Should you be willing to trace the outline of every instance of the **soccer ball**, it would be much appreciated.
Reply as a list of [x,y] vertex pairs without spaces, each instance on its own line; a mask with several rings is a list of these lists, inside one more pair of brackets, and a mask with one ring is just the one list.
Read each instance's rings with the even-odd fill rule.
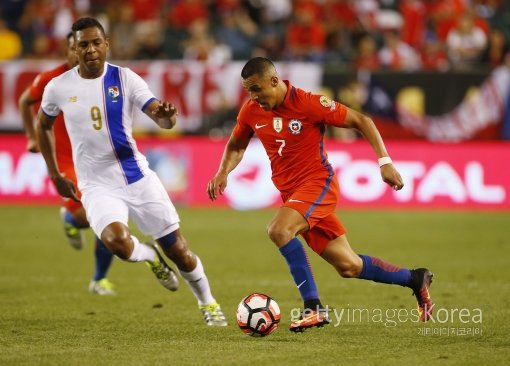
[[240,303],[238,307],[236,316],[238,325],[245,334],[256,337],[263,337],[272,333],[279,325],[281,315],[279,307],[276,301],[267,295],[258,293],[253,293],[244,298]]

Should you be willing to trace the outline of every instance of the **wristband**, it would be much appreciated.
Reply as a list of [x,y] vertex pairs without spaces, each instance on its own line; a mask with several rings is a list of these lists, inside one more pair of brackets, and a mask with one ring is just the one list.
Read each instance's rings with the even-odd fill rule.
[[392,159],[390,157],[386,156],[384,157],[382,157],[378,159],[379,166],[382,167],[383,165],[390,164],[392,163]]

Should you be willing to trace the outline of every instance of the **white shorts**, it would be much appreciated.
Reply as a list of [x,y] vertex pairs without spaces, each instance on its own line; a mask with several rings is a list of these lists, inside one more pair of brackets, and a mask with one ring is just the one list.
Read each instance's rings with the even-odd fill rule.
[[100,238],[103,231],[108,225],[114,222],[121,222],[127,226],[129,217],[145,235],[158,239],[178,229],[180,220],[178,214],[165,189],[158,177],[153,171],[149,171],[147,176],[132,184],[120,188],[94,187],[82,192],[82,202],[86,212],[88,221],[95,234]]

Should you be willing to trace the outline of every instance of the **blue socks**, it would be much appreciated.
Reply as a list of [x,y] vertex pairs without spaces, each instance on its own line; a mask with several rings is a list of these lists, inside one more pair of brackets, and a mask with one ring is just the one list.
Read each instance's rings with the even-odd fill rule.
[[113,255],[99,238],[96,235],[95,248],[95,254],[96,264],[94,277],[94,281],[98,281],[105,278],[112,261]]
[[387,284],[396,284],[407,287],[411,279],[411,273],[409,269],[401,268],[383,261],[378,258],[365,255],[359,255],[363,261],[363,268],[359,278]]
[[64,221],[69,224],[73,226],[74,227],[78,228],[78,225],[74,218],[72,214],[69,210],[66,209],[64,215]]
[[305,304],[310,303],[310,300],[315,300],[319,303],[318,298],[319,298],[316,284],[304,249],[299,239],[294,238],[279,249],[281,253],[285,258],[289,267],[290,271],[302,297],[305,302]]

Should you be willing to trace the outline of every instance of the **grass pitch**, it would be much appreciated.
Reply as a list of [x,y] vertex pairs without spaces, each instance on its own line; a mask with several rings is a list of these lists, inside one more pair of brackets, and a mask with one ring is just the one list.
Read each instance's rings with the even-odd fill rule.
[[[510,361],[509,293],[510,213],[424,212],[371,212],[359,211],[339,213],[348,229],[350,242],[357,252],[374,255],[396,264],[409,267],[428,266],[436,273],[431,293],[438,309],[436,321],[425,324],[416,322],[409,314],[416,305],[410,289],[340,278],[330,266],[311,252],[310,257],[323,302],[333,307],[333,324],[322,329],[314,329],[301,334],[292,334],[287,330],[292,309],[302,304],[283,259],[265,235],[265,228],[275,211],[237,212],[225,209],[180,209],[183,230],[192,249],[199,254],[208,274],[216,298],[221,304],[231,324],[226,328],[212,328],[205,326],[191,293],[184,284],[177,293],[171,293],[160,286],[144,264],[131,264],[115,260],[108,277],[117,285],[118,296],[102,297],[89,294],[86,289],[93,272],[92,233],[87,233],[87,246],[81,251],[74,250],[65,242],[56,207],[0,207],[0,365],[239,365],[260,363],[276,365],[507,365]],[[276,332],[265,338],[252,338],[243,334],[235,323],[235,310],[240,300],[250,292],[265,292],[277,300],[282,310],[282,324]]]

